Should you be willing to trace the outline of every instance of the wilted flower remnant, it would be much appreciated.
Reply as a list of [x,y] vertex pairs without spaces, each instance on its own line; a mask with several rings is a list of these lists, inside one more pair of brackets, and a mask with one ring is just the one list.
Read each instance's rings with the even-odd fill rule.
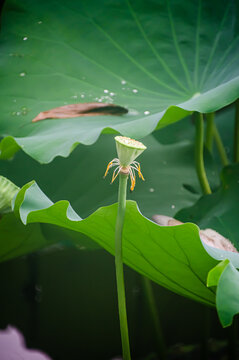
[[110,168],[114,166],[118,166],[114,170],[111,183],[115,180],[119,173],[122,173],[126,175],[130,175],[131,182],[131,186],[130,190],[133,191],[135,186],[136,180],[135,171],[137,171],[140,179],[144,180],[144,178],[141,171],[140,164],[135,160],[147,147],[140,142],[123,136],[116,136],[115,138],[118,157],[109,162],[104,176],[105,178]]

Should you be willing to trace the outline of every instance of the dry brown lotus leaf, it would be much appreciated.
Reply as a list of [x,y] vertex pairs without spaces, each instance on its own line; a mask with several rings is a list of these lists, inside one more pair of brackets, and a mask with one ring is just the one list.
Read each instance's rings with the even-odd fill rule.
[[[212,229],[204,229],[206,230],[201,230],[199,231],[200,237],[203,242],[208,245],[219,249],[238,253],[237,249],[236,249],[230,241],[230,240],[226,238],[214,230]],[[164,226],[174,226],[183,224],[183,223],[171,217],[170,217],[163,215],[153,215],[152,219],[155,222],[159,225]]]
[[121,106],[113,104],[101,103],[95,102],[90,103],[85,103],[71,104],[54,108],[46,111],[40,112],[31,122],[37,122],[41,120],[50,119],[58,119],[71,118],[85,116],[111,115],[122,115],[128,113],[127,109]]

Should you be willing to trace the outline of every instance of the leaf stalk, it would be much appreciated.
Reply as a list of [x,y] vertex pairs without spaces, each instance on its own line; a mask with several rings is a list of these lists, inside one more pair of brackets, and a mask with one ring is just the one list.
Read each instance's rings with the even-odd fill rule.
[[212,152],[213,142],[214,138],[215,140],[216,146],[219,153],[220,158],[223,165],[223,166],[227,166],[229,163],[229,161],[219,132],[217,128],[214,120],[215,118],[215,113],[213,112],[211,113],[207,113],[206,116],[206,123],[207,125],[206,130],[206,134],[205,145],[209,151],[210,152]]
[[203,152],[204,142],[204,132],[203,115],[200,113],[196,112],[194,113],[195,119],[196,132],[195,147],[195,161],[196,169],[198,177],[202,190],[204,194],[211,194],[211,189],[207,178],[205,169],[204,164]]
[[161,324],[159,320],[160,319],[153,290],[152,284],[151,280],[147,278],[144,276],[142,276],[144,291],[148,304],[149,309],[154,329],[155,337],[157,348],[158,355],[160,360],[165,360],[166,358],[166,348],[162,329]]
[[207,113],[206,116],[206,132],[205,141],[205,145],[211,154],[213,145],[214,127],[214,118],[215,114],[213,113]]
[[221,161],[223,165],[223,166],[227,166],[229,163],[229,161],[226,152],[225,148],[222,141],[218,130],[216,126],[214,124],[214,134],[215,142],[219,153],[220,159],[221,157]]
[[116,277],[118,300],[118,306],[120,326],[121,337],[123,354],[123,360],[131,360],[129,340],[128,329],[127,317],[126,304],[125,289],[124,280],[123,263],[122,244],[122,238],[124,222],[126,206],[126,201],[127,185],[128,175],[120,172],[119,177],[118,205],[118,210],[117,215],[115,231],[115,261]]

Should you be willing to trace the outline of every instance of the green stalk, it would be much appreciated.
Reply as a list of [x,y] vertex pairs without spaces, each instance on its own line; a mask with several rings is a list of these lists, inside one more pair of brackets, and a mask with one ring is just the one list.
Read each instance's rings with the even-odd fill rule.
[[127,317],[126,306],[125,289],[124,282],[123,261],[122,256],[122,235],[125,215],[126,203],[127,183],[128,175],[121,173],[119,175],[119,181],[118,204],[118,210],[116,222],[115,235],[115,258],[116,278],[117,286],[118,302],[118,306],[120,325],[121,336],[123,355],[123,360],[131,360],[129,340],[128,331]]
[[[195,113],[196,136],[195,143],[195,159],[196,169],[198,177],[202,190],[204,194],[211,194],[211,190],[206,174],[204,165],[203,150],[204,141],[203,136],[204,138],[204,132],[203,115],[200,113]],[[210,324],[209,309],[205,307],[205,313],[203,317],[204,321],[203,332],[203,337],[201,347],[201,354],[200,359],[207,360],[209,357],[208,341],[210,330]],[[213,123],[213,117],[209,120]]]
[[[203,115],[200,113],[195,113],[196,136],[195,143],[195,161],[196,169],[198,177],[202,190],[204,194],[211,194],[210,186],[207,178],[205,169],[204,164],[203,150],[204,144],[204,130]],[[203,318],[203,334],[201,346],[201,351],[200,358],[203,360],[209,360],[209,355],[208,340],[210,333],[210,309],[206,307],[205,312]]]
[[223,144],[219,133],[215,125],[214,127],[214,136],[217,148],[223,165],[226,166],[229,164],[229,161]]
[[209,358],[210,353],[209,349],[208,342],[210,338],[211,326],[211,309],[208,307],[204,305],[203,307],[202,318],[202,322],[201,327],[202,325],[201,332],[202,330],[201,344],[200,359],[203,360],[208,360]]
[[209,183],[206,174],[204,164],[203,156],[204,136],[204,132],[203,115],[200,113],[195,112],[195,117],[196,134],[195,145],[195,159],[196,169],[198,177],[202,190],[204,194],[211,194],[211,191]]
[[238,316],[234,317],[232,325],[229,328],[229,335],[228,358],[229,360],[233,360],[237,359],[237,355],[238,351],[237,352],[238,338]]
[[[214,121],[215,115],[215,113],[207,113],[206,116],[207,124],[206,131],[205,146],[207,147],[210,152],[212,152],[213,140],[214,137],[216,145],[223,166],[225,166],[229,164],[229,162],[225,149],[218,130]],[[239,126],[238,129],[239,131]]]
[[235,122],[234,133],[234,160],[235,162],[239,162],[239,99],[235,102],[236,106]]
[[206,130],[205,145],[209,151],[210,152],[212,152],[213,141],[214,131],[214,113],[210,113],[206,114]]
[[157,348],[158,355],[160,360],[164,360],[166,357],[165,344],[162,330],[159,318],[158,310],[156,304],[152,286],[152,282],[147,278],[143,276],[142,277],[145,295],[147,300],[152,320],[153,325],[154,327],[156,340]]

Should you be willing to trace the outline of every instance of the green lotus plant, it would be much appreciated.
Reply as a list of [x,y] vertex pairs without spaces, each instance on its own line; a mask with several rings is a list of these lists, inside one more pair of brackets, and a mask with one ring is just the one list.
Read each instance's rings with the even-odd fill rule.
[[[25,2],[6,0],[3,9],[1,27],[1,95],[0,146],[1,172],[9,181],[2,178],[2,207],[9,212],[13,192],[5,204],[5,186],[10,180],[22,187],[17,194],[13,204],[14,213],[4,213],[0,222],[1,240],[0,257],[2,261],[43,248],[58,240],[48,241],[47,223],[77,233],[77,239],[70,239],[74,244],[92,247],[93,241],[117,257],[114,243],[115,227],[119,206],[115,202],[115,183],[110,187],[101,180],[106,153],[112,153],[112,139],[109,133],[118,133],[116,140],[118,159],[114,158],[109,164],[106,172],[115,165],[112,182],[120,176],[119,202],[123,205],[120,228],[125,207],[126,213],[122,237],[123,261],[135,270],[163,287],[212,307],[216,305],[222,325],[229,326],[237,312],[239,299],[231,291],[237,284],[239,263],[238,254],[208,246],[201,240],[198,226],[213,228],[226,237],[238,248],[238,193],[239,115],[238,18],[237,14],[238,0],[219,4],[216,0],[187,3],[170,0],[163,2],[139,1],[103,2],[100,7],[97,1],[57,1],[57,7],[49,0]],[[32,122],[40,113],[69,105],[91,103],[118,105],[125,110],[122,114],[97,114],[93,111],[90,116],[54,118]],[[132,200],[125,202],[127,177],[131,179],[131,191],[135,186],[135,170],[143,181],[140,165],[133,157],[144,150],[143,146],[125,139],[129,136],[143,141],[149,149],[141,154],[147,182],[138,182],[138,192],[131,193]],[[149,220],[158,213],[171,216],[188,223],[178,226],[162,227]],[[126,338],[123,343],[129,358],[129,349]],[[29,183],[34,177],[41,185],[42,191],[34,181]],[[122,283],[122,258],[119,262]],[[70,199],[71,205],[66,201],[57,201],[63,198]],[[128,153],[137,151],[128,160]],[[49,163],[46,170],[41,163]]]
[[119,174],[118,208],[115,230],[115,260],[116,274],[118,298],[118,308],[120,321],[121,335],[123,351],[123,360],[131,360],[128,331],[124,282],[122,244],[122,238],[125,214],[126,206],[126,197],[128,176],[130,176],[131,182],[131,190],[134,191],[135,181],[135,169],[138,173],[140,178],[144,179],[140,169],[140,164],[134,160],[147,148],[140,142],[126,137],[119,136],[115,137],[118,158],[113,160],[108,164],[105,176],[106,176],[109,169],[114,165],[118,165],[113,174],[112,183]]

